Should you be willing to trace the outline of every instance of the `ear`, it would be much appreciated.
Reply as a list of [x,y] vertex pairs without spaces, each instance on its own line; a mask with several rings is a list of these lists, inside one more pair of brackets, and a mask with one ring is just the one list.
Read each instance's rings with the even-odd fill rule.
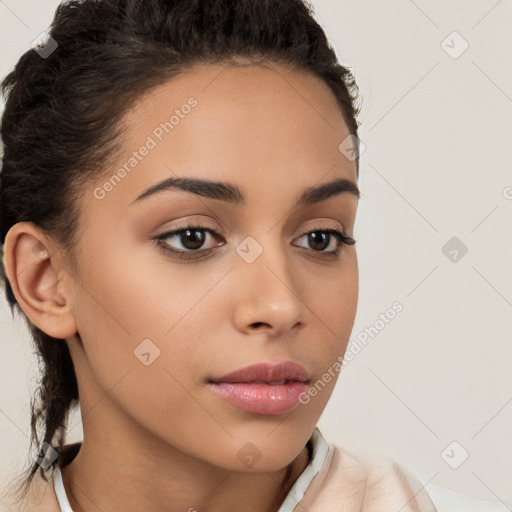
[[17,301],[24,312],[37,327],[50,336],[61,339],[65,339],[74,335],[78,331],[71,307],[72,277],[64,267],[65,262],[61,254],[42,231],[32,223],[26,222],[20,222],[11,227],[5,239],[3,261],[5,272]]

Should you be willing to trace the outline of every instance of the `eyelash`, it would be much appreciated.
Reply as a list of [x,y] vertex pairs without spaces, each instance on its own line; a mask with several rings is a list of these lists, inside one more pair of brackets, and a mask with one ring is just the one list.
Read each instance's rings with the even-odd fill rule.
[[[180,234],[186,231],[203,231],[209,233],[214,237],[222,237],[219,233],[213,229],[200,226],[191,225],[189,226],[179,226],[173,231],[167,232],[152,238],[154,244],[165,253],[174,255],[182,259],[186,259],[190,260],[197,259],[201,259],[207,256],[193,256],[198,253],[205,252],[209,253],[214,249],[204,249],[183,251],[175,249],[164,243],[164,240]],[[328,255],[334,259],[339,257],[343,245],[354,245],[357,241],[338,230],[330,228],[325,229],[315,228],[301,235],[301,238],[312,233],[327,233],[332,235],[337,239],[339,244],[334,251],[325,252],[312,250],[315,253]]]

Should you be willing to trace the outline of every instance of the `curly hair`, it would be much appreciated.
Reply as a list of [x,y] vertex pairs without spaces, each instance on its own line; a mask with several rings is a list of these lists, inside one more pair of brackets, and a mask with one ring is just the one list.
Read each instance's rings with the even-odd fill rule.
[[[30,221],[58,242],[73,263],[73,249],[79,236],[79,220],[82,216],[76,204],[83,184],[99,176],[121,148],[122,118],[137,99],[148,90],[165,82],[197,63],[239,65],[240,58],[250,63],[270,62],[315,75],[326,83],[334,95],[350,134],[358,136],[359,90],[352,72],[340,63],[323,30],[315,19],[313,7],[305,0],[68,0],[57,6],[46,46],[27,50],[1,84],[1,91],[6,101],[1,121],[3,152],[0,178],[2,250],[8,230],[17,222]],[[31,322],[17,303],[1,260],[1,278],[12,315],[16,308],[25,320],[34,342],[40,370],[40,381],[31,402],[31,445],[38,447],[43,442],[58,449],[64,446],[68,414],[79,402],[77,380],[67,343],[44,333]],[[24,496],[39,467],[45,480],[44,470],[36,460],[23,475]],[[356,169],[359,176],[359,162],[357,157]]]

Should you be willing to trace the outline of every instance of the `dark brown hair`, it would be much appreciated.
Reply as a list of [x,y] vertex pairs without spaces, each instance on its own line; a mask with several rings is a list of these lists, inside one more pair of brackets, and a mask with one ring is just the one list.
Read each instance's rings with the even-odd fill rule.
[[[350,133],[357,136],[358,90],[354,77],[347,67],[340,64],[321,27],[315,20],[312,6],[304,0],[70,0],[58,5],[46,46],[26,51],[0,85],[6,102],[0,128],[4,147],[0,184],[2,248],[9,229],[18,222],[29,221],[53,238],[74,261],[73,248],[79,236],[79,222],[81,215],[76,202],[83,184],[101,174],[121,146],[122,119],[134,101],[151,88],[165,82],[196,63],[223,63],[236,66],[240,58],[250,63],[272,62],[315,75],[328,85],[336,98]],[[65,443],[66,421],[71,408],[79,404],[78,387],[72,360],[66,342],[49,336],[36,327],[23,312],[16,300],[2,264],[2,279],[12,314],[16,308],[25,320],[35,343],[41,371],[39,387],[31,402],[31,443],[38,447],[42,441],[59,449]],[[22,486],[27,491],[29,485],[40,466],[36,461],[26,470]],[[356,168],[359,175],[359,164],[356,158]]]

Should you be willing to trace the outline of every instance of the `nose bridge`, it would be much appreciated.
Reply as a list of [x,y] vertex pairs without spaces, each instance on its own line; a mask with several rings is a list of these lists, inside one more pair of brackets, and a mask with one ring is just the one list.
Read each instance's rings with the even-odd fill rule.
[[248,279],[254,280],[253,284],[259,284],[272,287],[276,287],[277,283],[289,293],[293,290],[295,278],[292,274],[292,268],[290,265],[290,255],[289,250],[278,236],[277,229],[270,233],[266,233],[262,231],[252,236],[248,236],[238,245],[237,250],[239,257],[244,261],[239,263],[244,273],[248,273]]
[[237,295],[238,299],[236,306],[238,313],[237,317],[246,327],[254,323],[265,323],[276,329],[281,329],[292,326],[302,319],[302,312],[303,304],[299,287],[300,276],[294,274],[289,258],[289,252],[278,236],[276,231],[269,234],[262,232],[246,237],[236,248],[239,258],[236,265],[240,289]]

